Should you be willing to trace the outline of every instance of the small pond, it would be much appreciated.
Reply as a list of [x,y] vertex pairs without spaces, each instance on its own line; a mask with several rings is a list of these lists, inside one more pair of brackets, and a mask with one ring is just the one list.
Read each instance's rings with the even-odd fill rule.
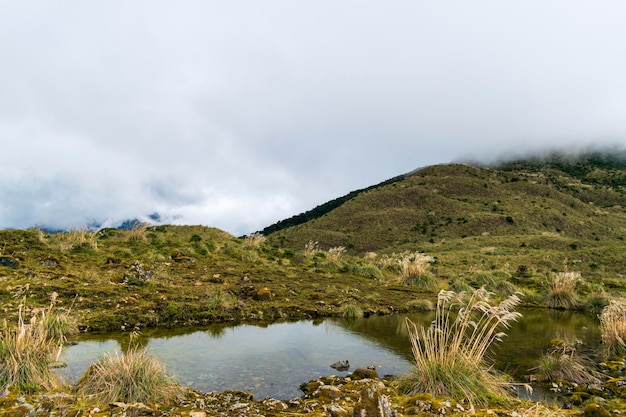
[[[251,392],[258,399],[271,397],[285,400],[301,396],[300,384],[323,375],[346,375],[357,367],[375,366],[381,376],[386,374],[399,375],[411,370],[411,350],[403,315],[390,315],[351,320],[328,319],[315,321],[282,322],[265,326],[243,325],[232,327],[218,325],[196,329],[178,329],[143,333],[140,341],[148,350],[159,357],[182,384],[203,391],[241,390]],[[600,342],[597,318],[576,312],[535,309],[522,311],[523,317],[508,330],[503,342],[493,350],[493,355],[497,368],[512,375],[518,380],[534,366],[536,359],[548,348],[551,339],[558,338],[570,341],[581,340],[583,348],[594,349]],[[77,344],[64,349],[62,360],[69,366],[62,371],[72,380],[76,380],[101,353],[122,351],[127,347],[129,336],[125,334],[83,335],[76,339]],[[418,324],[428,325],[435,315],[431,313],[407,315]],[[348,359],[351,365],[349,372],[340,372],[330,367],[330,363]]]

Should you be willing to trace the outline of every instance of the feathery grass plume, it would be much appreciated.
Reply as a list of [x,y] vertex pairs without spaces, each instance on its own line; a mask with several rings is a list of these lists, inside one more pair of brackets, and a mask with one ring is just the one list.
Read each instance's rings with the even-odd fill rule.
[[51,366],[57,359],[62,347],[62,340],[57,337],[51,337],[48,332],[42,316],[34,315],[29,322],[25,322],[22,311],[24,305],[20,304],[18,311],[18,322],[17,327],[11,327],[5,320],[0,331],[0,386],[12,385],[19,393],[31,393],[43,390],[51,390],[61,385],[60,379],[51,371]]
[[580,272],[559,272],[561,273],[552,274],[547,283],[549,292],[546,304],[548,308],[569,309],[575,309],[579,307],[580,301],[575,291],[577,285],[580,280],[581,276]]
[[604,308],[599,316],[601,337],[604,351],[607,356],[618,355],[626,353],[626,300],[610,300],[608,305]]
[[315,241],[309,240],[305,245],[304,252],[304,256],[307,258],[311,258],[321,251],[319,248],[318,243],[319,242]]
[[103,354],[96,363],[91,365],[86,372],[78,381],[76,385],[78,395],[100,403],[125,402],[157,403],[166,404],[178,398],[182,393],[182,387],[167,373],[163,364],[153,355],[135,345],[130,347],[123,355],[118,352]]
[[346,248],[342,246],[337,246],[339,247],[334,247],[330,248],[326,251],[324,263],[323,263],[325,267],[338,268],[341,264],[341,259],[342,255],[346,252]]
[[267,238],[263,234],[259,233],[253,233],[244,237],[244,247],[249,248],[256,248],[258,247],[265,242]]
[[510,323],[521,317],[521,313],[513,311],[520,301],[516,293],[493,307],[488,302],[492,294],[481,287],[469,293],[459,293],[443,290],[439,292],[435,319],[429,327],[418,327],[407,318],[407,324],[414,360],[414,371],[399,379],[399,388],[407,394],[428,392],[436,396],[448,396],[458,399],[467,399],[472,403],[484,405],[490,402],[506,402],[512,398],[503,375],[493,372],[486,359],[486,355],[493,343],[499,342],[506,334],[500,330],[510,328]]
[[434,262],[434,258],[419,252],[406,252],[399,255],[398,259],[400,278],[401,283],[416,286],[423,288],[430,288],[438,286],[438,280],[427,271],[431,263]]
[[359,306],[352,304],[348,304],[343,306],[342,307],[342,317],[346,319],[354,319],[363,317],[363,311]]

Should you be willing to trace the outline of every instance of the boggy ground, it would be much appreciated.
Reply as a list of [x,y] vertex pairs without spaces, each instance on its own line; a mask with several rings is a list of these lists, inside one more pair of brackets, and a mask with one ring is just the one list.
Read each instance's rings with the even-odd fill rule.
[[148,327],[175,327],[222,322],[272,321],[284,318],[310,318],[341,315],[345,305],[357,305],[366,315],[409,310],[411,301],[423,297],[435,299],[436,289],[420,288],[399,284],[397,279],[386,280],[381,271],[360,261],[331,264],[321,255],[307,257],[303,254],[233,237],[219,230],[200,226],[192,227],[159,226],[133,231],[106,229],[97,232],[75,231],[66,233],[46,234],[37,230],[0,230],[0,317],[14,318],[21,303],[26,310],[48,306],[52,292],[57,294],[57,307],[70,309],[83,331],[114,331],[140,329]]
[[[424,300],[434,301],[441,287],[458,291],[482,286],[502,297],[521,290],[523,306],[546,306],[550,289],[546,281],[553,273],[574,268],[541,251],[535,258],[524,252],[500,252],[497,247],[489,246],[468,256],[467,242],[456,251],[447,250],[425,254],[433,261],[408,280],[403,280],[399,262],[394,253],[349,255],[345,252],[332,252],[333,248],[293,250],[270,245],[262,240],[236,238],[220,230],[201,226],[144,226],[131,231],[108,229],[92,232],[82,229],[64,233],[48,234],[36,229],[0,230],[0,318],[14,319],[21,303],[26,311],[47,306],[53,293],[57,294],[57,307],[69,309],[83,331],[128,331],[150,327],[177,327],[222,322],[251,322],[336,316],[356,310],[365,314],[384,314],[428,308]],[[584,273],[572,289],[577,305],[598,312],[612,294],[624,291],[623,279],[599,278]]]

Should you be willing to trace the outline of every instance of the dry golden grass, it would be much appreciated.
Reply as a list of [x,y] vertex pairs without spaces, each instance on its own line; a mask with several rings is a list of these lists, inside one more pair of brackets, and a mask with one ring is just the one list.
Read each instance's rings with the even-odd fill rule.
[[259,233],[253,233],[249,235],[247,235],[244,239],[244,247],[249,248],[256,248],[258,247],[265,242],[267,238],[263,235]]
[[147,231],[150,225],[149,223],[143,222],[137,222],[130,230],[126,231],[125,235],[129,241],[147,241],[147,236],[146,238]]
[[339,247],[335,247],[329,248],[326,252],[326,259],[325,263],[327,267],[328,266],[336,267],[340,266],[340,262],[343,255],[346,251],[346,248],[342,246],[337,246]]
[[503,377],[491,371],[490,364],[486,363],[485,355],[492,344],[501,340],[506,334],[500,330],[508,327],[522,315],[512,310],[521,302],[517,295],[510,296],[498,305],[492,306],[489,302],[491,294],[482,288],[468,294],[442,290],[439,294],[436,310],[436,317],[430,327],[418,327],[407,318],[407,322],[414,359],[414,371],[401,379],[399,384],[402,390],[409,394],[428,392],[436,396],[450,396],[457,399],[468,399],[471,403],[484,404],[491,402],[504,402],[511,398]]
[[70,250],[75,247],[84,245],[92,249],[98,249],[96,234],[97,233],[88,231],[87,226],[81,227],[76,227],[70,230],[71,231],[64,232],[59,235],[61,240],[60,247],[61,250],[64,251]]
[[575,309],[579,307],[580,303],[575,291],[577,285],[581,278],[581,272],[559,272],[561,273],[552,274],[547,283],[549,293],[546,305],[550,308],[571,309]]
[[551,348],[538,359],[538,366],[533,369],[546,380],[551,381],[570,381],[579,384],[597,384],[601,382],[599,373],[595,371],[593,362],[588,358],[579,354],[577,348],[579,342],[571,343],[557,339]]
[[[19,308],[17,327],[12,327],[5,321],[0,332],[0,386],[12,385],[18,392],[27,393],[54,389],[62,384],[49,367],[58,359],[63,343],[64,338],[49,335],[44,312],[34,315],[27,323],[23,317],[23,303]],[[47,312],[49,316],[53,316],[52,306]]]
[[132,346],[123,354],[115,353],[102,355],[97,363],[93,364],[79,380],[76,386],[79,395],[93,401],[105,404],[115,402],[168,403],[179,397],[182,392],[182,388],[172,377],[168,375],[164,366],[156,357],[150,354],[146,350]]
[[611,355],[622,354],[626,352],[626,301],[622,300],[611,300],[607,306],[603,310],[599,317],[600,323],[600,329],[603,346],[603,349],[607,355]]
[[304,256],[307,258],[311,258],[316,254],[322,250],[320,249],[317,241],[311,241],[313,240],[306,242],[304,249]]

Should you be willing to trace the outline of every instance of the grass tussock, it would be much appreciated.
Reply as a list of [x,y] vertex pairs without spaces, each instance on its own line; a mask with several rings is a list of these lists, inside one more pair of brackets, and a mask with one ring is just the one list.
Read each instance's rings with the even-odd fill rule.
[[24,319],[22,310],[24,306],[20,304],[17,327],[12,327],[5,321],[0,332],[0,387],[10,385],[14,387],[19,393],[31,393],[43,390],[51,390],[62,384],[56,375],[52,372],[51,367],[57,360],[65,339],[63,334],[53,334],[50,329],[50,323],[56,323],[55,315],[52,305],[48,310],[40,312],[32,317],[27,323]]
[[419,252],[401,254],[398,260],[400,265],[400,272],[401,280],[405,281],[415,277],[420,277],[426,273],[431,263],[434,262],[434,258]]
[[436,318],[428,328],[418,327],[407,318],[407,323],[414,359],[414,371],[400,379],[399,386],[406,394],[413,394],[427,392],[437,396],[450,396],[456,399],[466,399],[476,404],[486,404],[492,402],[505,402],[511,398],[503,376],[492,372],[486,360],[487,353],[492,344],[501,340],[506,334],[500,330],[508,327],[522,315],[512,310],[521,302],[517,295],[512,295],[497,305],[493,306],[489,304],[491,294],[483,288],[467,293],[458,293],[443,290],[439,292],[436,310]]
[[580,301],[576,293],[576,287],[581,278],[580,272],[562,272],[551,275],[547,284],[549,292],[546,303],[547,307],[558,309],[577,309],[580,305]]
[[87,247],[95,250],[98,249],[96,232],[92,232],[88,231],[87,226],[76,227],[66,232],[61,233],[60,236],[61,241],[60,246],[61,251],[67,251],[79,247]]
[[346,253],[346,248],[342,246],[339,246],[330,248],[326,251],[326,255],[323,265],[328,268],[339,268],[341,265],[342,256]]
[[303,254],[306,258],[310,259],[312,258],[322,250],[319,247],[319,243],[316,241],[311,241],[313,240],[309,241],[305,244]]
[[607,356],[614,355],[620,355],[626,353],[626,301],[622,300],[611,300],[608,305],[604,308],[599,316],[601,337],[604,351]]
[[349,304],[342,306],[342,317],[346,319],[354,319],[363,317],[364,314],[362,309],[358,306],[353,304]]
[[263,244],[267,239],[263,234],[257,233],[252,233],[252,234],[245,236],[243,243],[245,248],[257,248]]
[[406,304],[407,308],[408,308],[420,311],[433,311],[435,310],[435,306],[433,302],[431,300],[427,299],[415,299],[417,300],[412,300],[410,301]]
[[46,310],[42,311],[41,318],[41,322],[48,336],[65,344],[67,336],[71,336],[79,333],[78,324],[76,318],[67,310],[55,308],[58,296],[58,293],[54,292],[51,295],[51,300],[50,305]]
[[126,402],[157,403],[166,404],[172,402],[182,394],[182,388],[166,371],[165,367],[155,356],[136,346],[132,346],[123,355],[117,352],[101,355],[98,361],[89,368],[76,384],[76,388],[79,395],[98,403]]
[[580,355],[577,351],[578,342],[574,343],[570,343],[562,340],[555,340],[551,348],[539,358],[537,367],[533,369],[545,380],[550,381],[558,381],[562,380],[569,381],[579,384],[596,384],[601,382],[597,372],[593,371],[593,362],[588,358]]
[[377,262],[380,267],[398,274],[400,283],[423,288],[436,288],[438,285],[438,280],[429,271],[430,264],[434,262],[434,258],[423,253],[419,252],[412,252],[406,251],[401,253],[395,253],[389,256],[384,256]]
[[131,229],[125,232],[125,237],[130,241],[147,241],[147,231],[150,226],[150,224],[146,222],[136,222]]

